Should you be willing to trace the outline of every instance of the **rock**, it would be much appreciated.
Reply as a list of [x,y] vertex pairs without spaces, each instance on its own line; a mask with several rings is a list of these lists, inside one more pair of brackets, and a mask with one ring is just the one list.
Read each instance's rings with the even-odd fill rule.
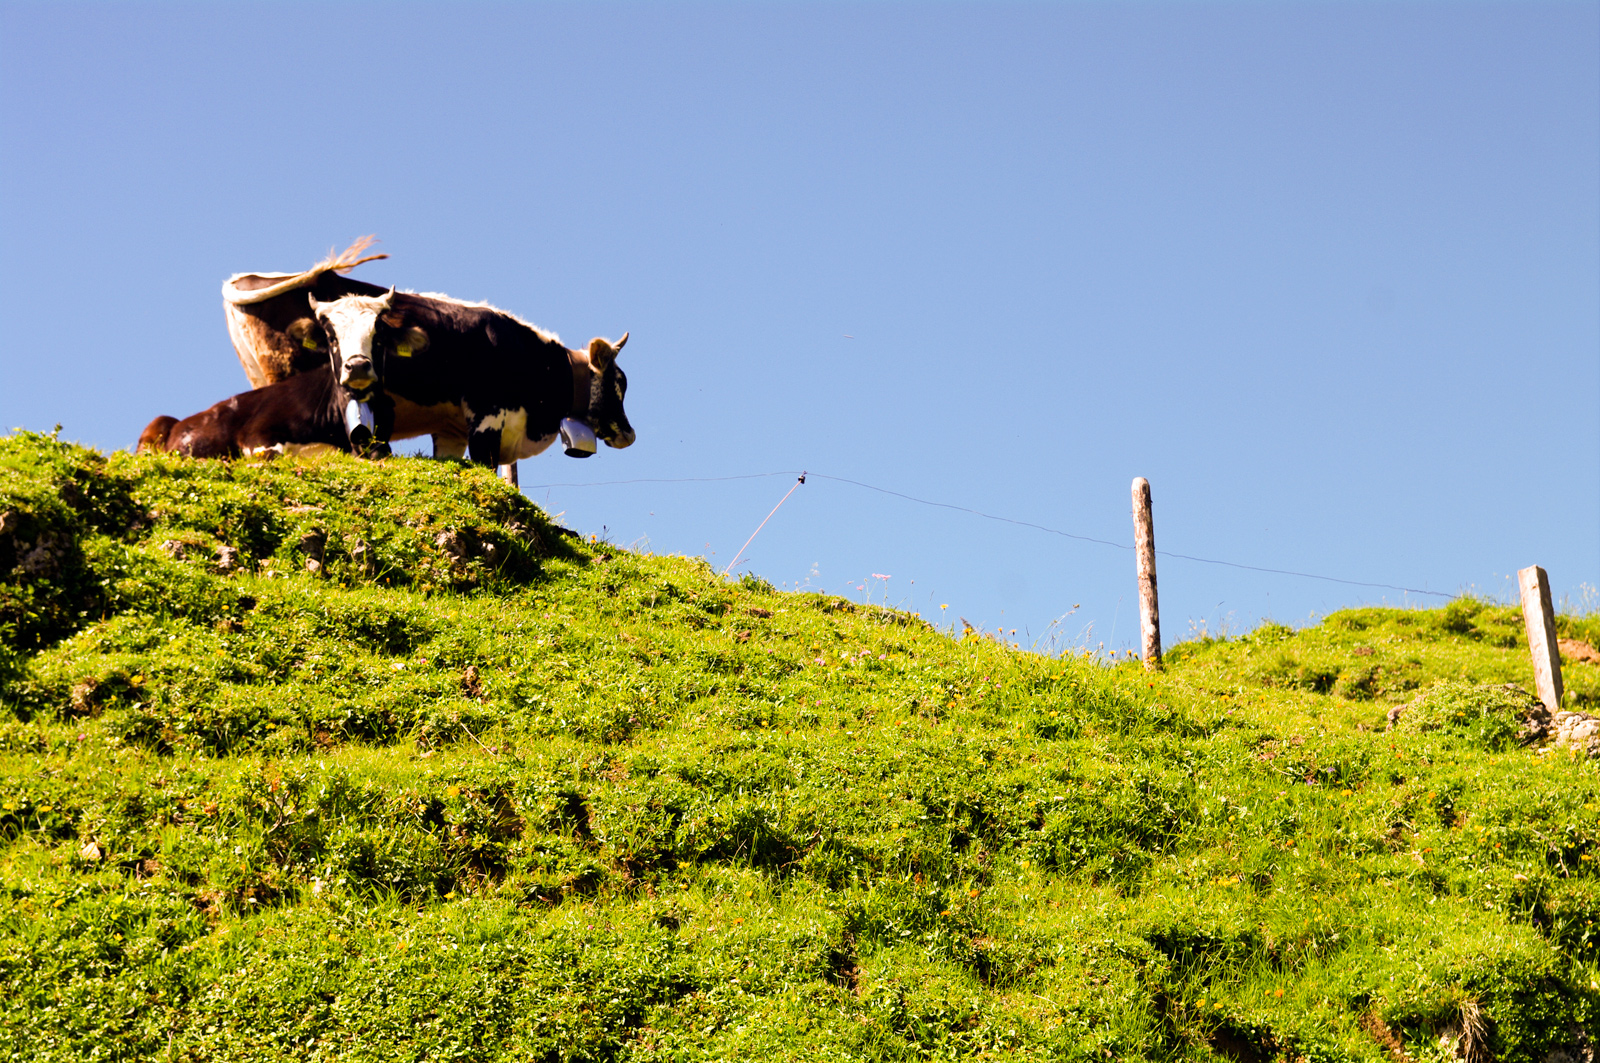
[[90,840],[81,847],[78,852],[78,856],[85,860],[93,862],[99,862],[103,857],[102,851],[95,841]]
[[470,544],[466,536],[459,531],[452,530],[439,533],[435,540],[435,544],[448,556],[457,563],[463,563],[470,555]]
[[324,567],[324,554],[327,537],[326,532],[320,529],[313,529],[302,535],[299,543],[300,549],[306,558],[305,565],[306,570],[313,575],[321,575]]
[[485,695],[481,684],[479,672],[475,665],[468,665],[463,672],[461,684],[463,692],[467,697],[481,701]]
[[31,548],[18,550],[18,570],[27,575],[45,577],[55,576],[60,570],[68,545],[66,538],[54,532],[43,534]]
[[1526,699],[1526,706],[1521,737],[1522,744],[1528,745],[1545,739],[1551,731],[1552,721],[1549,709],[1517,684],[1509,683],[1503,685],[1507,691]]
[[1580,640],[1560,637],[1557,641],[1560,655],[1564,660],[1577,662],[1600,663],[1600,652],[1588,643]]
[[1550,1049],[1542,1063],[1595,1063],[1595,1055],[1593,1047],[1583,1030],[1575,1026],[1570,1026],[1566,1032],[1566,1043]]
[[181,540],[173,539],[168,539],[161,542],[158,547],[163,553],[175,560],[183,560],[188,550],[188,545]]
[[99,681],[92,679],[85,679],[74,685],[69,692],[69,701],[73,715],[88,716],[98,715],[101,707],[98,698],[100,687]]
[[224,544],[217,547],[215,552],[216,560],[216,567],[219,571],[228,572],[235,571],[239,566],[239,551],[235,548]]
[[1557,711],[1553,718],[1554,741],[1556,745],[1581,748],[1590,756],[1600,755],[1600,717],[1576,711]]

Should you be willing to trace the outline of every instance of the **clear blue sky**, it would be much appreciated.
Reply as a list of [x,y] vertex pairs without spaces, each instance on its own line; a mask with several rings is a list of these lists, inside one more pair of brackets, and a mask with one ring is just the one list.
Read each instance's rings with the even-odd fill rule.
[[[1178,553],[1438,591],[1506,594],[1518,566],[1543,563],[1562,596],[1600,583],[1600,7],[1595,4],[1144,4],[3,4],[0,12],[0,424],[45,429],[106,449],[130,446],[152,415],[191,413],[247,386],[225,333],[218,285],[235,270],[295,270],[359,235],[376,232],[393,259],[361,268],[363,279],[495,302],[577,341],[624,332],[636,447],[578,462],[553,453],[522,463],[524,484],[734,475],[803,468],[1120,543],[1130,542],[1129,481],[1153,481],[1158,547]],[[915,504],[826,479],[797,490],[751,549],[748,568],[775,582],[844,590],[864,580],[875,598],[1037,636],[1060,614],[1065,642],[1137,642],[1130,552]],[[574,527],[726,563],[788,486],[784,478],[528,490]],[[1249,628],[1403,594],[1162,558],[1158,566],[1168,643],[1202,621]]]

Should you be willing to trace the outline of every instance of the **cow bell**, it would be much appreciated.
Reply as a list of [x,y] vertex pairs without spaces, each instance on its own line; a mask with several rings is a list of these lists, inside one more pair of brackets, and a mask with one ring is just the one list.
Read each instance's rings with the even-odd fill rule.
[[597,449],[597,443],[594,431],[584,422],[571,418],[564,418],[560,424],[559,435],[567,456],[581,458],[593,455]]
[[358,451],[365,449],[372,442],[374,435],[374,418],[368,403],[352,399],[347,404],[345,415],[347,430],[352,447]]

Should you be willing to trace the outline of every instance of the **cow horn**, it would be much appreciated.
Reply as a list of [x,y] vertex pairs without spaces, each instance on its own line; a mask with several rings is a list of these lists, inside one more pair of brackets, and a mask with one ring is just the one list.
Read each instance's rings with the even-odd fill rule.
[[396,293],[396,286],[392,285],[390,291],[383,297],[384,305],[387,308],[392,307],[394,298]]
[[625,332],[621,338],[613,345],[615,351],[620,352],[627,341],[629,333]]
[[319,302],[313,293],[308,292],[307,296],[310,308],[314,314],[319,312],[320,306]]

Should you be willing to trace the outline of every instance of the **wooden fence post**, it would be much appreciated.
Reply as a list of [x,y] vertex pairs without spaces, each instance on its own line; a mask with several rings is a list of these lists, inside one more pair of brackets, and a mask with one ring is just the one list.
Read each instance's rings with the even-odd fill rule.
[[1559,710],[1563,692],[1563,683],[1552,599],[1547,574],[1540,566],[1532,566],[1518,571],[1519,590],[1529,648],[1533,659],[1538,697],[1551,712]]
[[1147,479],[1140,477],[1133,480],[1132,487],[1133,514],[1136,542],[1137,573],[1139,586],[1142,651],[1145,669],[1150,672],[1159,669],[1161,661],[1161,644],[1153,530],[1151,489]]
[[519,486],[518,467],[516,461],[509,464],[500,466],[499,471],[501,476],[513,486]]

